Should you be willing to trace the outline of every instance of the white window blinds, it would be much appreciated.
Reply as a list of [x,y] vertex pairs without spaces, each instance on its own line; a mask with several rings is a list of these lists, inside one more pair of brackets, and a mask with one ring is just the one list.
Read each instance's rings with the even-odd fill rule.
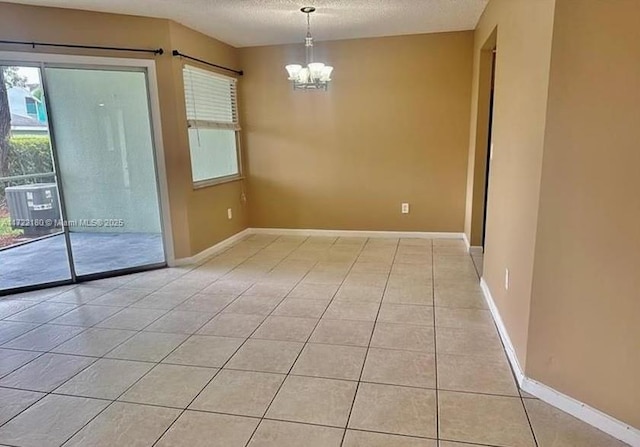
[[191,66],[185,65],[183,72],[185,91],[185,97],[188,123],[190,128],[240,130],[238,118],[237,107],[236,79],[214,73]]

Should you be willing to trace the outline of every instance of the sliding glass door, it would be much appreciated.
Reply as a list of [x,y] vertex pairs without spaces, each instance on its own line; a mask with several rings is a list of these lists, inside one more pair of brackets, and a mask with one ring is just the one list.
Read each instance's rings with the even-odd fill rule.
[[[42,81],[38,87],[41,104],[41,116],[35,108],[36,118],[42,118],[42,138],[47,138],[47,166],[18,172],[0,173],[0,231],[21,236],[3,244],[11,247],[0,250],[0,292],[47,283],[88,279],[166,265],[155,159],[155,154],[146,69],[40,64],[39,68],[32,68]],[[18,216],[18,205],[13,205],[13,214],[9,214],[6,195],[22,186],[29,189],[17,199],[20,205],[32,209],[28,217],[52,218],[50,226],[17,230],[13,226]],[[30,166],[29,151],[17,153],[12,149],[11,162],[20,166]],[[17,132],[13,116],[10,139],[15,140]],[[51,215],[41,212],[46,207]]]
[[102,69],[68,68],[48,68],[45,71],[53,132],[70,239],[74,271],[78,277],[165,263],[154,155],[154,149],[145,72]]

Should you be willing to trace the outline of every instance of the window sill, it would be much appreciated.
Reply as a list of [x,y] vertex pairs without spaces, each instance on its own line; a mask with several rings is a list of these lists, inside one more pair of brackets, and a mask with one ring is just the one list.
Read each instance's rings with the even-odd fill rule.
[[197,190],[234,182],[241,181],[245,179],[245,177],[241,175],[235,175],[231,176],[224,177],[208,180],[200,181],[192,184],[193,190]]

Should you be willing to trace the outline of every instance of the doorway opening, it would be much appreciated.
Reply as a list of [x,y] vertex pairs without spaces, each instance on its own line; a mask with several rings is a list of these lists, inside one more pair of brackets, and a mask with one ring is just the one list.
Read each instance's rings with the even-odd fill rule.
[[493,152],[495,91],[497,52],[497,28],[486,41],[481,50],[479,64],[478,104],[475,143],[475,153],[473,169],[473,194],[470,239],[470,252],[479,274],[482,275],[483,257],[487,244],[487,228],[490,224],[489,220],[491,165]]
[[488,149],[485,158],[485,165],[486,163],[484,185],[485,183],[484,196],[483,213],[481,246],[484,250],[486,235],[486,230],[488,202],[488,194],[491,163],[490,164],[493,148],[493,119],[494,109],[495,87],[496,48],[491,51],[491,74],[490,93],[488,117],[488,131],[487,145]]

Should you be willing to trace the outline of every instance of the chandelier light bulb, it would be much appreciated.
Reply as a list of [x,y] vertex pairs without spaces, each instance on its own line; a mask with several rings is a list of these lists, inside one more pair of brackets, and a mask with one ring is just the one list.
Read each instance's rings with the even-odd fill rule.
[[331,81],[331,74],[333,70],[333,66],[324,66],[320,77],[320,81],[327,82]]
[[302,69],[302,66],[298,64],[290,64],[285,67],[289,75],[289,80],[294,80],[298,79],[299,74]]
[[306,84],[310,82],[310,73],[309,68],[305,68],[307,67],[301,69],[299,74],[298,81],[299,83]]
[[324,63],[314,62],[316,63],[312,63],[308,64],[308,68],[310,72],[312,80],[316,80],[320,79],[322,73],[325,66],[325,64]]

